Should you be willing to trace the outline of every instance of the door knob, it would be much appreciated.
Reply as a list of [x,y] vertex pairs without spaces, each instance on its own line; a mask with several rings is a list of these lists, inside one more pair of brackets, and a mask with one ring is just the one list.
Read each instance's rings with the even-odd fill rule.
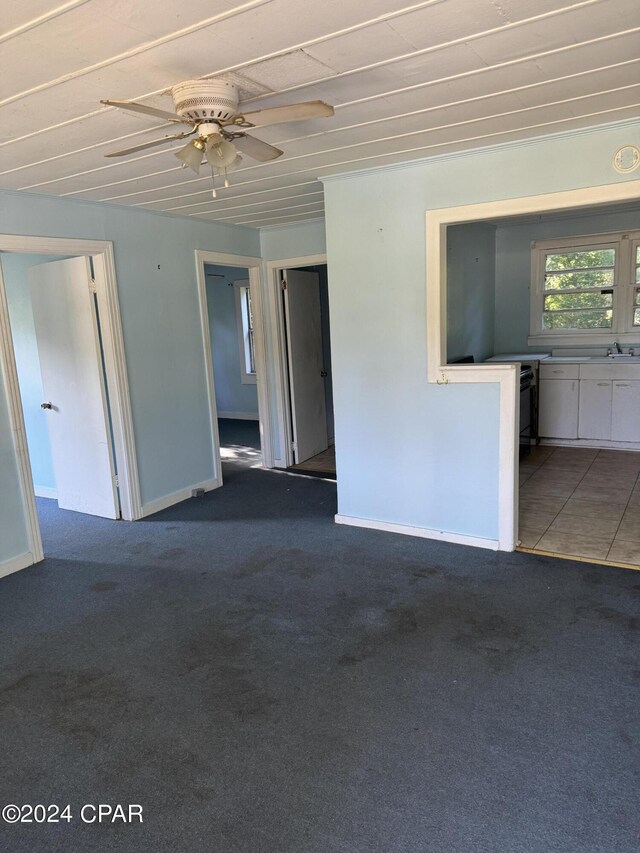
[[322,370],[320,374],[322,378],[326,378],[328,374],[327,371]]
[[42,403],[41,404],[41,408],[44,409],[52,409],[53,407],[51,402],[44,402]]

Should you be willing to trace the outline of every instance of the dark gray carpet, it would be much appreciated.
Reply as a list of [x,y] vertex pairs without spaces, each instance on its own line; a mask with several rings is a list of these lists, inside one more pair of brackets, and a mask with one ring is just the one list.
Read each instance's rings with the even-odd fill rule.
[[[72,823],[12,826],[0,823],[2,851],[215,851],[219,853],[490,853],[630,853],[638,850],[639,574],[517,553],[507,555],[333,525],[335,484],[253,469],[235,461],[225,466],[225,488],[135,524],[117,523],[61,511],[50,501],[40,502],[47,561],[1,580],[0,802],[72,804]],[[144,807],[144,825],[83,825],[78,814],[84,803],[138,803]]]
[[218,418],[218,427],[221,447],[247,447],[260,450],[260,437],[258,421],[253,421],[234,419]]

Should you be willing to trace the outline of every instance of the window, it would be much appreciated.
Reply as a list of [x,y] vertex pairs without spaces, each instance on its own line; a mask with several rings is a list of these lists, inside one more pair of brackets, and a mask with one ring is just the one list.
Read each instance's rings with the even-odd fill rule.
[[242,384],[256,384],[256,379],[254,339],[253,318],[251,304],[250,286],[248,281],[234,282],[236,306],[241,375]]
[[635,245],[634,272],[633,280],[634,284],[633,317],[633,326],[636,327],[640,326],[640,244],[636,241]]
[[532,243],[531,343],[554,342],[601,343],[629,335],[627,342],[640,343],[640,232],[569,238]]

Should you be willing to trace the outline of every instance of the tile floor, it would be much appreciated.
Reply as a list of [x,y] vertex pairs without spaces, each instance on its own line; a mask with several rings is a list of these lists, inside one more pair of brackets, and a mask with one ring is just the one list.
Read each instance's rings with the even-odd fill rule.
[[522,547],[568,555],[640,566],[640,452],[545,446],[539,445],[520,463],[520,480],[519,538]]

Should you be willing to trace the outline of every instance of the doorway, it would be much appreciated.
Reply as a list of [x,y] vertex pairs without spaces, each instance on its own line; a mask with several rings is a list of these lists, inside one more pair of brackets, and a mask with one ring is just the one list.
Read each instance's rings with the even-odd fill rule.
[[[16,571],[44,559],[34,486],[38,486],[39,500],[57,500],[71,510],[113,518],[141,518],[141,511],[129,395],[111,243],[69,239],[0,235],[0,367],[7,393],[9,422],[16,462],[14,487],[22,499],[22,516],[16,540],[16,557],[2,563],[1,574]],[[45,417],[52,416],[62,424],[61,464],[54,462],[61,436],[54,438]],[[58,359],[45,380],[40,366],[54,358]],[[74,289],[74,275],[82,284],[80,297]],[[36,292],[39,311],[32,311]],[[76,430],[76,425],[85,431],[82,437]]]
[[255,348],[254,317],[248,268],[205,263],[204,268],[207,309],[214,381],[215,400],[221,459],[225,461],[240,459],[258,467],[262,463],[257,384],[257,370]]
[[580,210],[589,207],[629,202],[637,198],[640,181],[629,182],[563,191],[541,195],[507,199],[428,211],[426,215],[426,238],[427,254],[426,277],[427,337],[427,382],[443,386],[467,383],[496,383],[499,388],[499,403],[497,493],[497,534],[490,546],[500,550],[513,551],[518,543],[518,455],[519,441],[516,403],[519,386],[519,374],[514,363],[476,365],[453,365],[447,363],[447,293],[446,236],[448,227],[465,223],[494,221],[501,218],[526,215],[530,216]]
[[327,268],[326,263],[280,270],[281,304],[284,330],[286,369],[292,459],[288,469],[318,476],[335,479],[336,472],[331,359],[331,346]]
[[34,490],[40,513],[56,508],[116,519],[121,515],[99,315],[95,291],[92,260],[88,257],[59,258],[39,255],[3,253],[0,257],[7,301]]

